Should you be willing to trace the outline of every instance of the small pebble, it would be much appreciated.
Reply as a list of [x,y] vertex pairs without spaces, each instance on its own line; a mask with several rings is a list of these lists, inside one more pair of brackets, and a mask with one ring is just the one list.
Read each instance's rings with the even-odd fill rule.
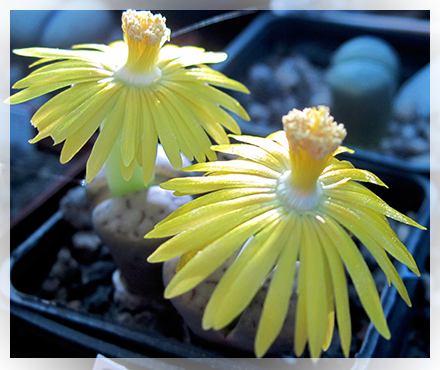
[[430,140],[430,124],[429,119],[420,119],[418,120],[417,120],[416,124],[418,131],[419,135],[428,141]]
[[134,316],[129,312],[122,312],[117,315],[115,320],[116,320],[117,323],[130,326],[134,326],[135,322]]
[[81,281],[84,286],[91,284],[98,284],[103,283],[106,281],[111,281],[111,276],[116,267],[114,261],[100,261],[98,260],[89,266],[85,266],[82,274]]
[[297,69],[297,65],[295,59],[291,58],[285,58],[276,69],[274,75],[276,83],[280,86],[283,91],[288,91],[296,87],[301,81],[301,75]]
[[111,300],[110,296],[112,292],[112,286],[99,285],[92,296],[88,297],[84,300],[84,306],[86,310],[92,313],[101,313],[105,312],[110,304],[110,300]]
[[254,102],[249,105],[248,110],[249,115],[252,119],[254,121],[261,123],[266,123],[269,121],[270,115],[270,111],[265,105],[255,102]]
[[148,311],[143,311],[139,313],[134,315],[135,324],[141,327],[142,328],[146,328],[146,329],[150,328],[153,323],[154,326],[155,316],[152,312]]
[[251,66],[248,75],[249,82],[247,85],[252,94],[254,99],[258,102],[263,103],[275,95],[277,91],[277,86],[274,82],[274,77],[272,68],[266,64],[262,63],[258,63]]
[[418,156],[429,151],[430,146],[429,142],[422,138],[418,136],[414,137],[406,142],[407,148],[410,157],[411,156]]
[[[60,286],[61,282],[59,278],[48,278],[44,280],[41,286],[42,290],[46,293],[48,293],[52,299],[55,295]],[[47,298],[47,296],[45,293],[45,297]]]
[[69,291],[66,286],[63,286],[59,288],[56,294],[56,296],[55,298],[63,303],[65,303],[68,301]]
[[106,245],[103,244],[99,250],[99,255],[97,259],[100,260],[104,260],[102,261],[109,260],[113,260],[113,258],[109,249]]
[[59,205],[60,209],[63,214],[63,218],[68,222],[74,227],[78,229],[91,229],[92,227],[91,212],[89,206],[86,195],[86,191],[85,187],[77,186],[77,187],[70,189],[66,194],[61,200]]
[[102,243],[100,238],[98,236],[94,231],[80,231],[73,234],[72,239],[72,245],[74,249],[76,259],[86,264],[90,264],[94,260],[96,256],[99,252],[99,249]]
[[404,139],[411,140],[415,137],[417,136],[417,131],[415,126],[413,125],[415,124],[406,124],[402,126],[401,127],[401,134]]
[[66,307],[67,307],[74,310],[81,310],[83,307],[82,302],[79,300],[72,300],[68,302],[67,301]]
[[62,280],[67,279],[71,279],[80,274],[78,269],[79,265],[77,261],[71,257],[71,253],[67,247],[62,247],[57,256],[57,260],[52,267],[48,277],[53,278],[58,278]]

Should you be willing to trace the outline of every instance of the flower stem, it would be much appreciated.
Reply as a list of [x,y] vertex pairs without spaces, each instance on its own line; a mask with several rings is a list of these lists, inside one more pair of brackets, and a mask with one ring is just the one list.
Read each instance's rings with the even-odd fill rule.
[[121,166],[122,161],[121,157],[120,140],[118,138],[105,163],[105,169],[110,190],[113,197],[117,197],[148,188],[154,183],[154,175],[147,187],[143,184],[142,169],[136,162],[132,177],[127,181],[122,177]]

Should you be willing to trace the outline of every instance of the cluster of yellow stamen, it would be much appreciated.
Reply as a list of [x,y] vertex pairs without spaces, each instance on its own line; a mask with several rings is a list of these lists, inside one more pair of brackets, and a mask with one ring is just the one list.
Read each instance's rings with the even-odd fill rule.
[[147,45],[154,46],[159,43],[161,44],[165,41],[164,38],[169,42],[170,31],[166,26],[166,18],[158,14],[154,15],[149,11],[142,11],[126,10],[122,16],[122,27],[125,37],[139,43],[146,43]]
[[149,11],[142,11],[126,10],[122,16],[122,28],[124,32],[124,38],[128,48],[128,54],[126,63],[116,73],[116,77],[120,80],[134,87],[149,85],[161,76],[161,72],[157,65],[160,49],[163,44],[170,39],[170,31],[166,26],[166,18],[158,14],[154,15]]
[[302,110],[293,109],[282,118],[283,125],[289,144],[290,163],[291,171],[287,171],[279,180],[278,192],[286,203],[299,210],[307,210],[317,205],[321,189],[318,183],[318,178],[335,151],[339,147],[346,135],[346,131],[343,124],[336,123],[330,114],[328,107],[320,106],[316,108],[306,108]]
[[340,146],[346,135],[346,131],[343,124],[338,124],[330,114],[328,107],[320,106],[317,108],[305,108],[303,111],[295,109],[291,110],[288,114],[282,117],[283,127],[289,142],[289,147],[291,156],[304,150],[307,151],[308,155],[315,159],[325,159],[332,155],[335,150]]

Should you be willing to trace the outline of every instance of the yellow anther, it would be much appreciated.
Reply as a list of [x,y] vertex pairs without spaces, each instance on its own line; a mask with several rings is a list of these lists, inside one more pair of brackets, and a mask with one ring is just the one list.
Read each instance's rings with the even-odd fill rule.
[[289,147],[291,171],[289,181],[293,188],[298,190],[302,194],[315,194],[317,190],[317,184],[319,176],[327,164],[329,159],[342,142],[346,135],[346,131],[343,124],[338,124],[329,113],[329,108],[324,106],[320,106],[317,108],[306,108],[302,110],[293,109],[286,115],[282,119],[284,129],[289,143]]
[[154,15],[149,11],[142,11],[126,10],[122,16],[122,27],[125,37],[140,43],[145,43],[151,46],[164,43],[165,41],[169,41],[170,35],[170,31],[166,26],[166,18],[159,14]]
[[287,115],[283,116],[282,120],[291,151],[306,150],[310,156],[315,159],[322,159],[331,154],[339,147],[346,135],[346,131],[343,124],[337,124],[332,116],[330,116],[328,107],[320,106],[317,108],[305,108],[303,111],[295,109],[291,110]]

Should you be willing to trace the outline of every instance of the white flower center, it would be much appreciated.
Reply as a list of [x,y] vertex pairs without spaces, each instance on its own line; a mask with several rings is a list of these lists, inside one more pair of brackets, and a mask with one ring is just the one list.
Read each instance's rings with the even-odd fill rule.
[[323,192],[322,187],[318,180],[314,189],[307,191],[297,187],[292,186],[291,179],[291,170],[285,172],[279,177],[276,188],[276,193],[278,198],[282,204],[291,210],[301,212],[310,211],[316,208],[319,204]]

